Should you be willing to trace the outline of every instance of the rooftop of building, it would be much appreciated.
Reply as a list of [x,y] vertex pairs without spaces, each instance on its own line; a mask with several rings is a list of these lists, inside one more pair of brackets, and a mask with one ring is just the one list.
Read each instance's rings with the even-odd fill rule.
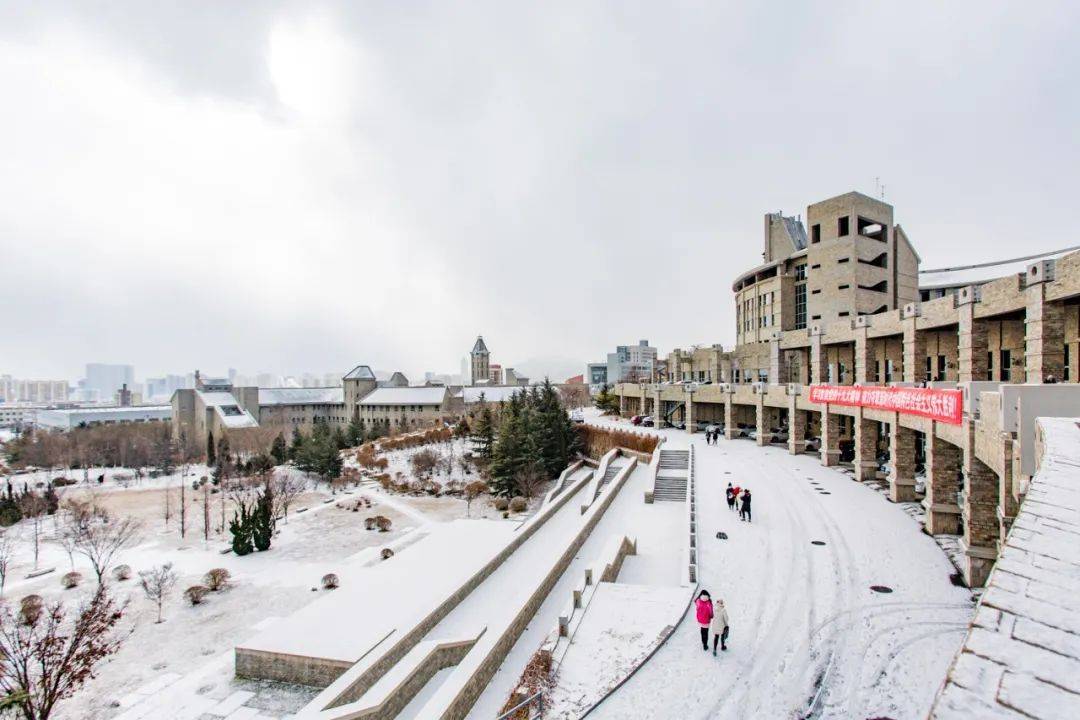
[[290,405],[313,404],[344,404],[344,389],[340,387],[327,387],[323,388],[259,388],[259,405]]
[[359,404],[363,406],[413,405],[441,405],[445,400],[448,390],[444,387],[418,386],[420,387],[379,387],[363,398]]
[[525,388],[517,385],[513,386],[501,386],[486,385],[482,386],[464,387],[460,392],[454,396],[462,398],[465,404],[473,404],[480,401],[480,396],[483,395],[485,402],[502,402],[507,401],[516,393],[525,391]]
[[919,289],[934,289],[958,287],[988,282],[1000,278],[1025,272],[1028,265],[1039,260],[1056,259],[1080,248],[1080,246],[1071,246],[1063,249],[991,262],[923,270],[919,272]]
[[358,365],[346,374],[343,379],[348,380],[375,380],[375,374],[368,365]]

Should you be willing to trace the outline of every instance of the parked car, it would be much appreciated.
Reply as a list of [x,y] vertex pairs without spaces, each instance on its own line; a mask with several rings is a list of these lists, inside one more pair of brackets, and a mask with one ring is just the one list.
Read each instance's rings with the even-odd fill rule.
[[821,446],[821,441],[820,437],[815,437],[807,436],[805,440],[805,450],[815,452],[820,452]]
[[644,417],[640,415],[636,415],[631,418],[631,423],[636,426],[641,425]]
[[713,433],[717,433],[722,432],[722,428],[715,424],[710,423],[705,426],[704,431],[706,432]]
[[698,432],[704,432],[714,426],[708,421],[703,420],[699,420],[695,422],[695,427]]
[[756,428],[752,428],[745,431],[745,437],[755,441],[757,440],[757,432]]
[[670,423],[671,427],[682,430],[685,430],[685,422],[680,420],[675,420]]
[[641,420],[641,425],[645,427],[654,427],[654,419],[650,416],[644,416]]
[[783,427],[779,428],[771,428],[772,438],[771,442],[778,443],[787,443],[789,438],[788,428]]
[[571,421],[575,423],[584,423],[584,416],[583,411],[579,408],[571,411],[570,416]]

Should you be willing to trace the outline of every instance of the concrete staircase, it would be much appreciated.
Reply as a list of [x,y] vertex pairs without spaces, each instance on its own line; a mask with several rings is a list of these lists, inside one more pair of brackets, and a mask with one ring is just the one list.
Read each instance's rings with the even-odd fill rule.
[[684,502],[687,494],[687,479],[689,459],[689,452],[685,450],[661,450],[658,469],[653,497],[654,502],[667,501]]
[[604,488],[615,476],[623,467],[623,465],[617,465],[614,463],[610,463],[598,487],[598,492]]

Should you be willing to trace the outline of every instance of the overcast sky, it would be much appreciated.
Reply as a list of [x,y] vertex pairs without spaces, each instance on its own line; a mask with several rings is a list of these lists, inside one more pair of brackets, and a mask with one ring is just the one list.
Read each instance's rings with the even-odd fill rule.
[[877,177],[927,267],[1008,257],[1076,244],[1080,4],[1069,2],[630,3],[394,2],[38,2],[0,3],[0,372],[23,377],[79,377],[86,362],[132,362],[139,377],[178,371],[341,371],[361,361],[382,369],[455,371],[479,332],[504,366],[541,359],[557,373],[644,337],[660,348],[734,340],[733,275],[760,262],[764,212],[804,213],[807,204],[854,189],[874,195]]

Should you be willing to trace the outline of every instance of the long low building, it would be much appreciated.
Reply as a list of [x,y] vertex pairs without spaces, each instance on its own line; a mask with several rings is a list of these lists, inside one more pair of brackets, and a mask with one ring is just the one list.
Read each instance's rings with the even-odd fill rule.
[[[960,534],[965,581],[973,587],[984,584],[1033,475],[1035,418],[1080,415],[1080,387],[1077,383],[1080,334],[1080,252],[1058,253],[1026,263],[1023,270],[990,280],[996,264],[982,264],[966,285],[956,286],[943,274],[934,279],[934,297],[926,301],[909,279],[918,276],[918,256],[892,223],[892,208],[855,192],[812,206],[808,215],[815,228],[808,235],[792,229],[791,218],[766,217],[766,266],[741,275],[734,288],[739,305],[738,345],[730,351],[717,350],[712,383],[683,382],[697,373],[679,357],[667,364],[678,373],[651,383],[620,384],[616,388],[622,415],[651,415],[660,423],[684,424],[691,433],[706,421],[722,426],[727,437],[753,436],[760,445],[782,439],[791,453],[818,452],[824,465],[850,464],[857,480],[887,479],[893,501],[922,500],[930,534]],[[862,263],[872,259],[873,277],[824,267]],[[849,284],[871,282],[880,288],[850,295]],[[783,256],[777,235],[794,239]],[[897,268],[892,256],[900,258],[899,275],[878,272]]]
[[161,422],[169,422],[172,417],[172,407],[168,405],[160,406],[107,407],[65,409],[40,409],[36,411],[35,424],[40,428],[59,430],[68,430],[79,427],[118,424]]

